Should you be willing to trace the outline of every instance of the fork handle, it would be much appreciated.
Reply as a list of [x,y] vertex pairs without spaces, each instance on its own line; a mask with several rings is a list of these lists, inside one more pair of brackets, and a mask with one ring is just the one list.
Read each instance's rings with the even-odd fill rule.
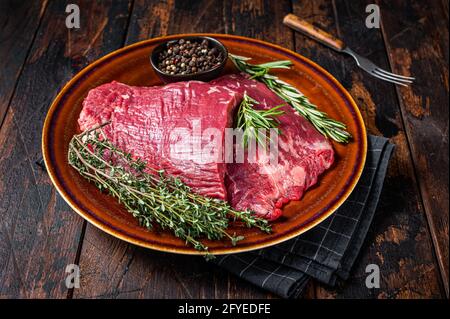
[[283,23],[289,27],[306,35],[337,51],[341,52],[346,46],[344,42],[340,40],[328,33],[318,28],[306,21],[293,14],[288,14],[283,18]]

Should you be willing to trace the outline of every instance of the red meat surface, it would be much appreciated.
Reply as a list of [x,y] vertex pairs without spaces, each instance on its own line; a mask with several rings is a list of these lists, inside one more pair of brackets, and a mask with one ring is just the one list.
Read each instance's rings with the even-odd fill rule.
[[[105,84],[91,90],[83,103],[83,107],[78,122],[82,131],[106,122],[111,121],[104,129],[108,139],[117,147],[145,161],[154,168],[163,169],[170,175],[178,176],[195,191],[203,195],[225,200],[227,196],[224,180],[226,166],[222,160],[223,154],[216,151],[222,149],[225,128],[232,127],[232,112],[239,99],[238,94],[224,88],[197,81],[173,83],[162,87],[135,87],[116,82]],[[212,128],[215,135],[210,134]]]
[[81,130],[85,130],[108,121],[112,123],[104,128],[108,138],[118,147],[142,159],[155,168],[162,168],[169,174],[178,176],[196,192],[206,196],[228,200],[235,209],[241,210],[250,209],[260,216],[273,221],[282,214],[282,207],[292,200],[299,200],[307,189],[316,183],[319,175],[332,165],[334,158],[334,152],[330,143],[309,122],[299,115],[288,104],[282,107],[284,114],[279,117],[281,134],[278,139],[278,161],[275,165],[262,156],[255,162],[248,161],[248,152],[244,152],[244,163],[225,163],[224,158],[225,129],[233,127],[234,110],[245,92],[260,103],[256,108],[266,109],[285,103],[263,84],[240,75],[227,75],[208,83],[193,81],[175,83],[159,87],[135,87],[116,82],[107,83],[91,90],[83,103],[83,108],[78,121]]
[[317,183],[318,176],[331,166],[334,160],[334,153],[331,143],[322,135],[305,119],[262,83],[245,77],[241,75],[227,75],[215,80],[210,83],[219,86],[225,86],[235,92],[243,94],[245,92],[254,99],[261,103],[254,108],[261,109],[268,109],[281,104],[285,104],[281,109],[285,113],[279,117],[281,134],[278,139],[278,163],[274,166],[265,157],[255,163],[227,163],[227,185],[228,195],[232,206],[239,210],[250,209],[260,215],[272,221],[282,215],[281,208],[291,200],[299,200],[303,195],[306,189]]

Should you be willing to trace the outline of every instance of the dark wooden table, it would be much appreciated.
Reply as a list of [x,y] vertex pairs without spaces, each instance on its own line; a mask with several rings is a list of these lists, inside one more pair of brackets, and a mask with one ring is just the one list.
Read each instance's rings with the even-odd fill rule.
[[[304,297],[311,298],[448,298],[449,255],[448,128],[449,120],[448,51],[448,1],[376,1],[381,8],[381,29],[369,29],[365,27],[366,5],[375,1],[308,0],[300,1],[185,1],[118,0],[112,1],[25,1],[1,0],[0,8],[0,298],[9,298],[272,298],[273,296],[195,257],[171,255],[136,247],[111,237],[87,223],[71,210],[57,193],[46,174],[34,163],[40,156],[42,126],[48,108],[60,88],[82,68],[96,59],[125,45],[162,35],[191,32],[230,33],[263,39],[296,51],[318,63],[333,74],[348,90],[359,105],[370,133],[388,137],[397,146],[388,174],[377,213],[370,232],[349,280],[333,289],[311,282]],[[403,74],[418,77],[413,86],[404,88],[374,79],[359,69],[351,59],[328,49],[283,26],[281,20],[290,11],[342,38],[356,51],[368,57],[382,67]],[[68,30],[65,25],[67,3],[77,3],[81,11],[81,28]],[[81,285],[80,289],[66,289],[66,266],[73,263],[81,265]],[[381,289],[367,289],[365,267],[371,263],[379,264],[381,271]]]

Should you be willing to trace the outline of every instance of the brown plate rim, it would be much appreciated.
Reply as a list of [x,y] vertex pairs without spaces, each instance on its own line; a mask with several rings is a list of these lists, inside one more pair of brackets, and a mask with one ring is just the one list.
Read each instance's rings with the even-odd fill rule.
[[238,42],[249,43],[267,48],[284,54],[308,67],[332,86],[343,99],[356,120],[356,127],[361,137],[358,142],[358,154],[359,162],[354,168],[344,190],[336,197],[335,201],[303,223],[295,226],[292,230],[274,238],[268,240],[242,246],[215,248],[213,253],[218,255],[250,251],[271,246],[293,238],[307,231],[320,223],[333,214],[336,210],[348,197],[355,187],[362,173],[366,159],[367,149],[367,137],[366,128],[361,114],[354,100],[345,88],[328,72],[316,63],[297,53],[277,45],[264,41],[241,36],[209,33],[195,33],[191,34],[180,34],[149,39],[122,48],[112,52],[96,60],[84,68],[65,84],[51,105],[45,119],[42,134],[42,151],[45,164],[51,180],[58,192],[74,211],[96,227],[115,237],[136,245],[161,251],[181,254],[196,255],[204,254],[203,252],[190,249],[190,247],[182,248],[149,242],[141,237],[128,233],[93,214],[86,211],[69,190],[64,187],[63,182],[59,177],[57,163],[52,160],[50,145],[52,121],[60,103],[73,86],[95,68],[113,58],[124,54],[130,50],[149,45],[182,37],[197,36],[207,36],[222,39],[231,39]]

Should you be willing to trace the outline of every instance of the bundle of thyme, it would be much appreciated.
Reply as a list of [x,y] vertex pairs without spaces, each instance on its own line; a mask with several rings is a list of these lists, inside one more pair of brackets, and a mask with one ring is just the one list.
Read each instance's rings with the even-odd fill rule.
[[263,141],[264,135],[259,135],[258,129],[266,129],[264,130],[276,129],[276,133],[280,133],[279,127],[279,122],[276,117],[283,114],[285,111],[279,110],[284,104],[279,105],[267,110],[258,110],[254,109],[254,105],[259,104],[259,102],[249,96],[245,93],[239,107],[237,115],[237,128],[242,129],[243,131],[243,143],[245,147],[252,138],[265,147],[267,141]]
[[270,69],[289,69],[293,62],[286,60],[277,61],[255,65],[247,62],[251,58],[229,54],[230,58],[237,68],[237,69],[250,75],[252,78],[264,83],[270,89],[293,107],[296,111],[310,122],[323,135],[341,143],[348,143],[351,137],[350,133],[346,131],[346,125],[329,117],[325,112],[318,110],[317,106],[311,103],[308,98],[297,89],[291,85],[281,80],[276,76],[269,74]]
[[169,229],[177,236],[198,250],[204,251],[207,258],[213,257],[208,251],[208,247],[201,242],[202,237],[212,240],[228,238],[233,245],[244,238],[227,232],[230,220],[237,221],[248,227],[256,227],[268,234],[271,230],[267,220],[257,217],[249,211],[237,211],[231,208],[225,201],[205,197],[192,192],[190,188],[178,178],[166,175],[164,171],[154,169],[139,159],[135,159],[129,154],[118,149],[108,141],[102,130],[104,124],[73,137],[69,145],[68,159],[71,166],[77,170],[82,176],[91,181],[101,190],[107,192],[118,199],[135,218],[144,226],[150,230],[156,222],[162,229]]

